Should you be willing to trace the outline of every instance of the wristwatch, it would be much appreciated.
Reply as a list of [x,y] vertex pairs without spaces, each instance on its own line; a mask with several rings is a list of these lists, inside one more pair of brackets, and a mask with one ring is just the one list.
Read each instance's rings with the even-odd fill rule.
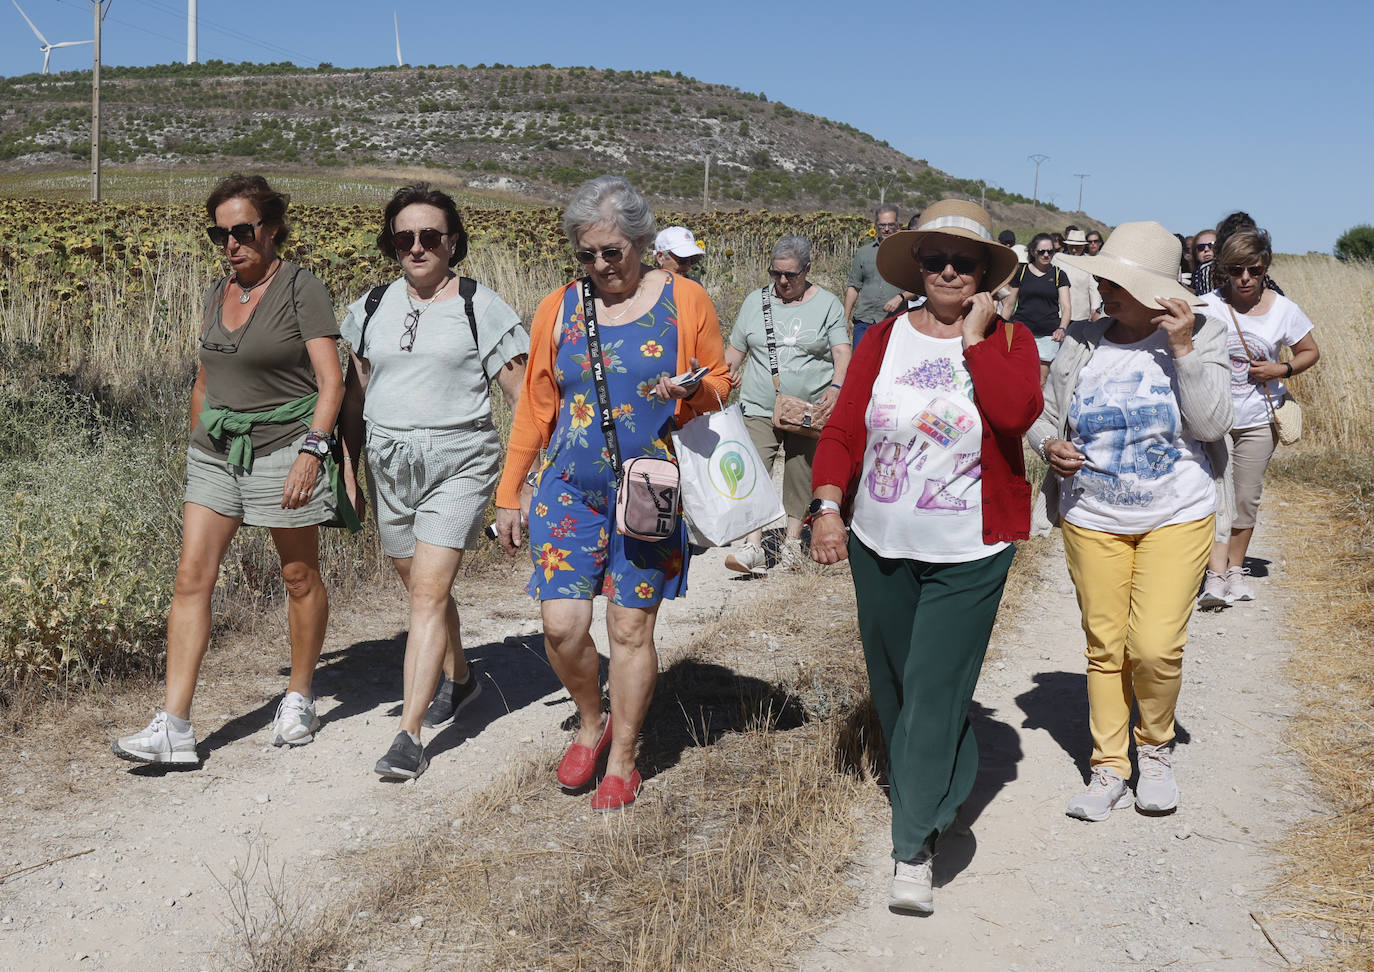
[[312,433],[305,440],[302,446],[298,449],[298,453],[314,456],[322,461],[328,459],[331,454],[331,443],[328,437],[322,437]]
[[807,520],[808,523],[824,513],[828,513],[841,514],[840,504],[832,500],[820,499],[813,499],[808,509]]

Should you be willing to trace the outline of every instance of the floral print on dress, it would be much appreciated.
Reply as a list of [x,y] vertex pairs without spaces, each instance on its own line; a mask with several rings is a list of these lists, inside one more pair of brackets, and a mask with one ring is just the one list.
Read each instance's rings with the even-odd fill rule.
[[[535,599],[590,599],[601,593],[617,605],[646,608],[685,592],[689,555],[685,528],[680,521],[674,536],[660,542],[646,542],[618,534],[613,525],[615,486],[590,364],[579,286],[566,290],[562,311],[562,325],[554,373],[560,385],[560,407],[532,507],[529,534],[534,570],[527,589]],[[677,314],[671,277],[656,305],[638,320],[600,328],[606,380],[623,459],[639,455],[672,458],[669,434],[676,402],[661,400],[651,392],[661,377],[672,375],[677,359]]]

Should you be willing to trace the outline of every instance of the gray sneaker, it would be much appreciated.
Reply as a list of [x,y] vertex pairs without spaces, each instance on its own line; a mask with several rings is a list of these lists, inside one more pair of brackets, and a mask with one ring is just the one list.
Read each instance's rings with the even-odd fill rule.
[[923,853],[911,861],[896,861],[888,903],[889,908],[925,914],[933,913],[933,871],[931,854]]
[[1206,573],[1202,591],[1197,602],[1198,609],[1219,609],[1229,606],[1230,600],[1227,595],[1227,578],[1209,569]]
[[1094,768],[1087,790],[1070,801],[1065,814],[1082,820],[1098,822],[1106,820],[1113,809],[1123,808],[1131,803],[1132,797],[1126,783],[1115,770],[1101,766]]
[[442,728],[450,724],[464,708],[480,696],[481,689],[474,666],[469,663],[467,680],[462,683],[456,683],[445,675],[441,675],[440,683],[424,717],[423,724],[426,728]]
[[747,574],[760,575],[766,573],[766,554],[761,546],[746,542],[739,550],[728,555],[725,561],[725,565],[728,569]]
[[314,699],[308,699],[296,692],[287,692],[279,704],[274,719],[274,732],[272,745],[279,747],[304,745],[313,741],[314,735],[320,725],[316,712]]
[[1156,746],[1139,745],[1137,754],[1139,772],[1135,800],[1138,809],[1151,812],[1165,812],[1174,810],[1178,805],[1179,793],[1171,763],[1173,748],[1171,744]]
[[1254,593],[1247,579],[1250,570],[1241,566],[1234,566],[1227,569],[1224,579],[1228,601],[1254,601]]
[[405,731],[399,731],[387,752],[375,765],[375,772],[384,778],[413,779],[422,774],[427,767],[429,762],[424,754],[423,747],[419,744]]
[[173,764],[197,764],[201,761],[196,750],[197,743],[193,729],[189,728],[183,733],[173,727],[166,711],[160,711],[145,729],[138,733],[119,738],[112,743],[112,753],[120,758],[135,762]]

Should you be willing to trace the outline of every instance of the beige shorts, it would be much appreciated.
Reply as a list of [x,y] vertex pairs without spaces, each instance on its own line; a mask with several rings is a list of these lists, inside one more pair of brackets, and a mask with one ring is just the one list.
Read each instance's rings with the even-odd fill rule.
[[818,439],[774,428],[770,417],[745,416],[745,425],[754,446],[770,474],[780,450],[784,454],[783,501],[786,514],[790,517],[802,519],[806,516],[812,496],[812,466]]
[[224,516],[241,519],[246,525],[293,528],[324,524],[334,517],[334,506],[328,478],[322,468],[309,503],[297,509],[285,509],[281,503],[286,478],[308,433],[303,432],[292,444],[265,455],[254,455],[252,472],[244,472],[223,459],[193,447],[188,447],[184,501],[205,507]]

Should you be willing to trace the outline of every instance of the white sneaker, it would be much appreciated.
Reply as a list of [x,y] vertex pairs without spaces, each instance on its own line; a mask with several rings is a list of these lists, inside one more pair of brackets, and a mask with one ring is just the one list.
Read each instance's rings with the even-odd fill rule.
[[1227,595],[1227,577],[1210,570],[1206,570],[1203,588],[1197,602],[1198,609],[1217,609],[1229,606],[1230,600]]
[[298,692],[287,692],[279,704],[274,720],[274,734],[272,742],[273,746],[300,746],[311,742],[320,724],[316,713],[314,700],[306,698]]
[[1123,808],[1133,801],[1127,784],[1116,771],[1107,767],[1100,766],[1094,768],[1087,790],[1070,801],[1066,809],[1066,814],[1084,820],[1098,822],[1106,820],[1113,809]]
[[746,542],[739,550],[728,555],[725,561],[725,566],[729,569],[743,573],[759,575],[766,573],[766,554],[762,547],[752,543]]
[[1139,773],[1135,799],[1136,806],[1142,810],[1154,812],[1173,811],[1178,805],[1179,793],[1171,763],[1173,743],[1165,745],[1157,746],[1139,745],[1137,754]]
[[933,876],[932,857],[927,854],[923,854],[913,861],[896,861],[888,903],[889,908],[926,914],[933,913]]
[[182,764],[197,764],[201,761],[196,750],[197,742],[190,726],[183,733],[172,726],[167,713],[161,710],[146,728],[139,733],[119,738],[112,743],[112,752],[120,758],[136,762]]
[[1247,577],[1249,570],[1241,566],[1234,566],[1227,569],[1225,576],[1226,597],[1228,601],[1251,601],[1255,599],[1253,590],[1250,586]]

